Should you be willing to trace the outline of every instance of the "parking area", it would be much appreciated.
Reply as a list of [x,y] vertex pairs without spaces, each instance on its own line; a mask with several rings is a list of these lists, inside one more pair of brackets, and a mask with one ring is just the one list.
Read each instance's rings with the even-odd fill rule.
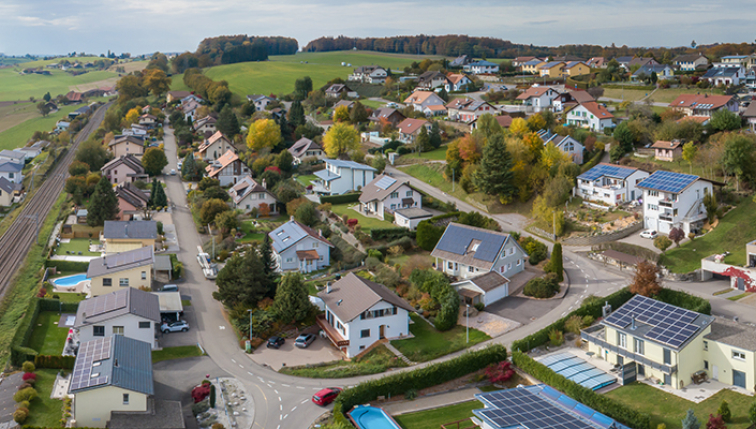
[[0,423],[4,423],[13,421],[13,413],[15,409],[16,402],[14,401],[13,396],[16,392],[18,387],[22,382],[22,373],[20,372],[15,374],[5,377],[0,384]]
[[631,244],[649,249],[656,253],[660,253],[660,250],[653,246],[653,239],[643,238],[639,236],[644,230],[635,233],[629,236],[619,240],[618,241]]
[[532,322],[556,308],[562,301],[561,299],[531,299],[514,296],[510,296],[486,307],[486,311],[520,323],[524,325]]
[[190,329],[186,332],[158,333],[158,342],[161,348],[170,347],[184,346],[197,344],[198,340],[197,333],[197,322],[193,306],[189,305],[184,305],[184,313],[181,319],[186,321],[189,325]]
[[330,362],[342,359],[342,354],[332,345],[328,339],[317,336],[316,340],[308,347],[304,349],[299,348],[294,345],[295,338],[287,338],[285,342],[279,349],[269,348],[264,344],[254,351],[250,356],[255,362],[262,365],[266,365],[277,371],[284,366],[299,366],[309,364],[315,364],[325,362]]

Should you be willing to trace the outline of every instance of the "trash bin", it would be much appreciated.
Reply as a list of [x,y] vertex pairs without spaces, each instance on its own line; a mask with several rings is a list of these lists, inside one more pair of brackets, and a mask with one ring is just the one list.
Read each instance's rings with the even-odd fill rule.
[[248,354],[252,352],[251,342],[250,340],[246,340],[245,343],[245,350]]

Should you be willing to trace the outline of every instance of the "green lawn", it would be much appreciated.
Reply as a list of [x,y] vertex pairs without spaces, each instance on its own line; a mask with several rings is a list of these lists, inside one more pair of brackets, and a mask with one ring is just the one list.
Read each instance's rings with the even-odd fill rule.
[[101,256],[101,252],[90,252],[89,247],[90,239],[86,238],[73,238],[67,243],[62,243],[62,241],[60,245],[56,250],[56,254],[61,255],[66,255],[66,252],[72,252],[77,255],[80,251],[82,256]]
[[37,377],[35,387],[39,396],[30,403],[28,419],[24,422],[24,426],[35,427],[53,428],[60,427],[60,420],[63,415],[63,400],[55,399],[50,398],[56,377],[59,370],[55,369],[39,369],[35,371]]
[[241,243],[246,243],[256,241],[263,242],[264,238],[267,231],[263,231],[262,228],[255,228],[251,220],[241,222],[240,230],[245,236],[238,240]]
[[74,293],[53,292],[63,303],[75,302],[77,303],[82,301],[86,298],[86,294]]
[[161,350],[156,350],[152,351],[152,362],[154,363],[162,361],[184,358],[202,356],[203,354],[199,347],[195,345],[189,346],[181,346],[164,348]]
[[[642,90],[634,89],[629,85],[623,89],[613,88],[605,89],[603,97],[618,99],[623,99],[627,101],[635,101],[643,99],[647,94],[651,94],[652,90]],[[680,94],[694,94],[703,91],[696,88],[687,89],[685,88],[670,88],[668,89],[658,89],[649,97],[655,102],[670,103],[676,99]],[[722,91],[717,89],[705,90],[708,94],[711,91],[712,94],[717,95],[722,94]]]
[[443,332],[437,330],[418,315],[412,313],[411,317],[414,323],[410,325],[410,331],[415,337],[410,339],[390,341],[394,346],[411,361],[420,362],[428,361],[465,348],[489,339],[491,338],[484,333],[475,329],[469,329],[469,343],[466,343],[466,327],[459,325],[450,330]]
[[442,161],[446,159],[446,146],[442,146],[437,149],[419,154],[413,153],[404,155],[399,159],[412,159],[435,160]]
[[375,109],[379,108],[384,107],[386,103],[376,100],[362,99],[358,101],[365,106]]
[[51,76],[34,74],[26,75],[18,73],[25,68],[34,67],[31,63],[26,63],[16,68],[0,69],[0,101],[27,100],[32,96],[39,100],[49,91],[52,97],[68,93],[70,89],[77,86],[96,82],[105,81],[102,86],[114,86],[113,78],[117,78],[119,74],[108,71],[93,71],[75,76],[60,70],[50,70]]
[[400,167],[400,170],[441,190],[460,199],[465,200],[468,195],[459,185],[458,182],[454,187],[454,192],[451,191],[453,187],[451,181],[447,181],[444,177],[443,172],[445,168],[445,164],[414,164],[406,167]]
[[69,329],[58,327],[58,322],[61,316],[56,312],[52,312],[44,311],[39,313],[29,340],[28,346],[43,355],[60,355],[63,351],[66,339]]
[[697,404],[667,393],[642,383],[634,383],[611,391],[605,394],[608,397],[619,401],[636,410],[647,413],[651,416],[651,427],[656,428],[660,423],[664,423],[667,429],[674,429],[681,428],[681,421],[688,409],[693,409],[698,420],[705,426],[710,414],[716,415],[718,407],[724,399],[728,402],[732,415],[732,421],[727,424],[728,429],[747,429],[750,425],[747,418],[748,407],[753,403],[753,398],[725,389],[708,399]]
[[744,198],[740,205],[732,210],[719,221],[719,225],[706,235],[667,251],[661,258],[661,263],[676,273],[685,273],[693,271],[701,266],[701,259],[714,254],[718,254],[727,251],[732,252],[725,258],[724,263],[742,266],[746,261],[745,245],[756,237],[756,224],[753,220],[753,214],[756,210],[756,205],[751,198]]
[[[423,411],[393,416],[394,420],[404,429],[437,429],[443,424],[449,423],[473,417],[472,410],[483,408],[483,404],[478,401],[468,401],[439,408]],[[471,421],[467,420],[459,426],[465,429],[471,425]],[[456,424],[450,427],[456,428]]]
[[311,181],[317,179],[317,178],[318,177],[313,174],[309,174],[311,175],[300,175],[296,177],[296,181],[306,187],[310,185],[311,185]]
[[[354,360],[350,362],[342,361],[336,361],[315,367],[283,367],[279,372],[302,377],[317,378],[341,378],[380,373],[385,371],[390,368],[403,367],[407,365],[387,349],[384,345],[380,345],[369,352],[358,360]],[[321,338],[316,341],[326,341]]]
[[391,228],[396,226],[390,222],[381,220],[373,217],[368,217],[364,216],[351,208],[357,203],[348,203],[346,204],[333,205],[331,210],[335,213],[342,217],[346,215],[350,218],[358,219],[358,225],[360,225],[364,231],[376,228]]

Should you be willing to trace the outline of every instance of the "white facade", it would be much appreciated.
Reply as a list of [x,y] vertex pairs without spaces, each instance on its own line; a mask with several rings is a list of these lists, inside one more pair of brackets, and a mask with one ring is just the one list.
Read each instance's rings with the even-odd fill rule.
[[444,85],[445,90],[448,92],[456,91],[460,91],[472,82],[466,75],[459,79],[455,84],[450,81],[446,81],[448,82]]
[[490,62],[484,61],[477,61],[464,66],[463,65],[463,69],[468,72],[475,74],[480,74],[499,73],[499,65]]
[[637,187],[637,184],[650,175],[649,173],[641,170],[637,170],[625,179],[603,176],[595,180],[587,180],[578,178],[575,195],[590,201],[600,202],[610,206],[614,206],[635,200],[639,198],[643,195],[643,191]]
[[[277,263],[278,268],[277,271],[297,271],[306,273],[322,269],[330,265],[330,247],[322,241],[309,236],[306,236],[294,245],[283,250],[280,254],[273,250],[273,255]],[[318,256],[318,260],[308,260],[302,259],[297,255],[297,251],[308,251],[313,250],[317,252]]]
[[401,227],[407,228],[411,230],[415,230],[420,222],[429,219],[433,216],[428,212],[427,216],[419,217],[412,217],[412,218],[404,216],[401,212],[394,212],[394,223]]
[[510,236],[506,240],[499,253],[499,255],[490,270],[486,270],[469,265],[467,265],[450,260],[445,260],[437,261],[437,266],[443,272],[450,276],[466,279],[477,277],[490,271],[494,271],[508,278],[511,278],[524,270],[525,264],[526,256],[522,249]]
[[325,160],[326,168],[314,173],[320,180],[316,181],[313,187],[314,192],[332,195],[338,195],[350,192],[357,191],[368,184],[375,178],[375,168],[349,161]]
[[267,204],[270,209],[270,213],[277,213],[277,201],[269,192],[250,192],[244,196],[241,200],[235,203],[235,208],[242,210],[247,213],[256,208],[259,209],[262,204]]
[[603,132],[604,128],[612,128],[614,125],[611,117],[607,118],[601,118],[597,116],[582,105],[578,105],[567,113],[566,122],[567,120],[567,125],[574,125],[589,129],[598,132]]
[[466,289],[481,294],[473,300],[473,304],[481,303],[486,307],[500,300],[509,296],[509,282],[505,283],[491,290],[487,291],[484,290],[478,286],[470,279],[467,279],[450,285],[458,292],[462,289]]
[[[124,314],[113,318],[84,326],[79,329],[80,341],[83,343],[102,337],[109,337],[115,335],[122,335],[128,338],[148,343],[154,351],[159,346],[155,337],[156,329],[156,324],[151,320],[132,314]],[[97,336],[94,331],[98,331]]]
[[[334,327],[345,340],[349,341],[348,345],[339,347],[348,359],[354,357],[380,339],[389,338],[406,337],[409,333],[409,315],[408,311],[385,301],[380,301],[367,311],[350,322],[343,322],[326,304],[325,316],[327,323]],[[378,317],[371,317],[377,314],[383,314]]]
[[644,227],[667,235],[673,227],[681,227],[686,235],[691,232],[699,230],[706,218],[706,209],[703,204],[703,197],[714,190],[711,182],[698,179],[680,193],[676,194],[647,189],[643,189],[643,197]]
[[[387,208],[392,211],[404,208],[422,208],[422,194],[416,191],[407,184],[403,184],[383,200],[374,200],[362,204],[362,210],[366,213],[375,215],[383,220],[384,218],[384,212]],[[408,205],[409,201],[410,198],[413,202]]]

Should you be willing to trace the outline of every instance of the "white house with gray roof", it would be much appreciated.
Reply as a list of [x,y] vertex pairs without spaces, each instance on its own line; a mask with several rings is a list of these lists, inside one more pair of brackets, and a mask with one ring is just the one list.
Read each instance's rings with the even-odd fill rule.
[[406,208],[402,209],[398,209],[394,211],[394,223],[399,226],[407,228],[411,230],[415,230],[420,222],[432,218],[433,214],[421,208]]
[[22,171],[24,166],[24,161],[19,162],[13,161],[6,159],[0,159],[0,177],[7,179],[10,183],[18,184],[22,183],[23,179]]
[[79,304],[74,325],[79,332],[79,338],[82,343],[102,337],[120,335],[150,344],[152,349],[158,349],[158,343],[155,334],[161,320],[159,300],[157,295],[137,289],[129,287],[103,295],[84,300]]
[[352,161],[330,159],[326,159],[325,164],[326,168],[314,173],[317,179],[312,181],[313,185],[313,192],[325,195],[339,195],[360,190],[372,181],[375,177],[376,169],[372,167]]
[[255,209],[260,210],[265,206],[268,214],[278,213],[276,197],[267,189],[264,178],[261,185],[249,176],[245,176],[230,188],[228,192],[233,202],[235,208],[239,209],[247,213]]
[[353,358],[379,340],[403,338],[409,335],[409,313],[414,311],[411,305],[383,285],[349,273],[343,278],[326,286],[326,289],[318,293],[325,306],[325,312],[317,317],[316,321],[326,334],[331,342],[348,358]]
[[0,160],[8,160],[13,161],[17,163],[24,163],[27,155],[23,152],[18,150],[9,150],[0,150]]
[[0,206],[4,206],[6,207],[12,205],[15,197],[21,193],[22,189],[21,183],[13,183],[8,180],[4,177],[0,177]]
[[362,189],[362,193],[359,198],[362,211],[367,214],[376,216],[383,220],[385,211],[392,213],[397,209],[416,208],[422,208],[422,194],[410,186],[408,181],[399,181],[388,175],[383,174],[378,176],[366,186]]
[[290,221],[285,223],[268,234],[271,239],[274,257],[277,263],[277,271],[299,271],[305,273],[319,270],[330,265],[330,249],[334,246],[323,237],[319,230],[317,231],[296,221],[292,217]]
[[144,247],[155,247],[158,238],[157,221],[148,220],[141,220],[139,221],[105,221],[101,239],[104,244],[104,253],[108,254],[113,253],[117,253]]

